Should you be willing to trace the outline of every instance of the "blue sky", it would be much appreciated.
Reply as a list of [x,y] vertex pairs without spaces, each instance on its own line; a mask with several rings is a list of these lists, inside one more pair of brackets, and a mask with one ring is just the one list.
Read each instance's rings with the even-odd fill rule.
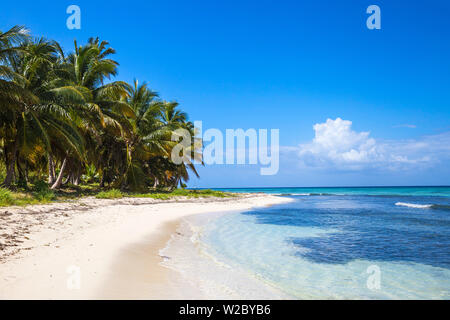
[[[450,142],[450,1],[357,1],[298,1],[132,1],[59,1],[55,4],[29,1],[3,3],[0,12],[0,29],[5,30],[14,24],[24,24],[36,35],[44,35],[60,42],[67,51],[72,49],[74,37],[81,43],[92,35],[108,40],[117,51],[116,59],[121,63],[118,79],[130,81],[134,78],[147,81],[164,99],[177,100],[189,114],[191,120],[202,120],[204,128],[268,128],[279,128],[281,149],[279,174],[272,176],[260,176],[258,166],[238,165],[208,166],[200,169],[201,180],[193,179],[189,185],[203,187],[281,186],[408,185],[450,185],[450,151],[446,144]],[[66,25],[66,7],[76,3],[81,9],[81,30],[67,30]],[[369,30],[366,26],[366,8],[373,3],[381,8],[381,30]],[[331,139],[331,150],[316,141],[318,137],[323,140]],[[350,159],[346,156],[354,149],[359,157]],[[317,132],[312,127],[317,124],[325,131]],[[344,135],[335,136],[336,129]],[[361,132],[371,132],[364,137]]]

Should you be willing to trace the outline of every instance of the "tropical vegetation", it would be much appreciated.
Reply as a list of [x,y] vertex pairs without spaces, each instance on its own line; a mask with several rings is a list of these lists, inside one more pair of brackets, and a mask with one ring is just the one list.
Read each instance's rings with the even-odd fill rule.
[[171,141],[179,129],[184,129],[194,135],[194,126],[176,102],[162,100],[146,83],[136,80],[132,83],[116,80],[119,64],[114,58],[115,51],[108,42],[95,37],[80,45],[75,40],[72,52],[67,52],[54,40],[32,37],[24,26],[15,26],[4,32],[0,31],[0,185],[0,197],[11,202],[10,190],[32,191],[35,198],[52,199],[57,191],[68,187],[75,188],[82,185],[96,185],[100,189],[114,189],[113,193],[119,195],[125,192],[148,192],[152,190],[173,190],[180,186],[184,187],[191,174],[199,176],[192,160],[197,159],[201,164],[201,152],[194,142],[187,157],[180,165],[171,161],[171,153],[178,141]]

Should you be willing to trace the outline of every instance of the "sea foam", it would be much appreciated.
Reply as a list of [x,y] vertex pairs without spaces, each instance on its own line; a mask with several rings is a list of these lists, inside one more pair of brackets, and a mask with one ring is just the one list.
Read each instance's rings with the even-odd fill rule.
[[410,203],[398,202],[394,204],[397,206],[403,206],[413,208],[423,209],[432,208],[433,206],[433,204],[416,204]]

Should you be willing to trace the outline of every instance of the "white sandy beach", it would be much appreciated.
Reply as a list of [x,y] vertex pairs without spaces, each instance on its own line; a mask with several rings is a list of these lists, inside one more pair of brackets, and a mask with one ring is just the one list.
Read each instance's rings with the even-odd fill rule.
[[285,202],[286,198],[267,195],[255,194],[236,198],[212,199],[208,198],[188,199],[180,198],[176,200],[164,201],[149,199],[100,200],[89,197],[73,203],[61,203],[21,208],[0,208],[0,299],[202,299],[213,298],[185,279],[177,272],[162,266],[163,258],[160,253],[174,234],[183,218],[196,214],[243,210],[259,206],[265,206]]

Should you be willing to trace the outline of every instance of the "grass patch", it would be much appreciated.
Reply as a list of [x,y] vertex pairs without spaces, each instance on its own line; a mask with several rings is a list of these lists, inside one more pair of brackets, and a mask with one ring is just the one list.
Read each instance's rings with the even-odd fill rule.
[[57,198],[55,194],[52,190],[48,189],[42,189],[31,191],[18,191],[14,192],[4,188],[0,188],[0,207],[10,206],[14,205],[21,206],[37,204],[43,204],[48,203],[53,201]]
[[14,198],[12,192],[6,189],[2,188],[0,188],[0,206],[6,206],[13,205],[15,201],[14,202]]
[[177,189],[170,194],[177,196],[183,196],[196,198],[201,197],[220,197],[218,198],[232,197],[236,196],[235,194],[231,193],[214,190],[208,189]]
[[95,197],[99,199],[119,199],[124,197],[124,195],[120,190],[116,189],[110,189],[112,190],[104,191],[97,193]]
[[161,200],[167,200],[171,198],[171,194],[169,193],[155,192],[153,193],[140,193],[128,194],[129,197],[138,198],[149,198]]
[[4,188],[0,188],[0,207],[11,206],[16,205],[20,206],[51,203],[57,201],[66,201],[75,200],[87,196],[94,196],[99,199],[120,199],[125,197],[142,198],[150,198],[160,200],[167,200],[178,197],[194,198],[209,197],[223,198],[228,197],[234,197],[238,194],[207,189],[198,190],[186,189],[178,189],[171,191],[157,190],[159,191],[150,191],[146,193],[129,193],[116,189],[107,190],[101,191],[97,184],[87,184],[80,186],[75,186],[67,185],[57,191],[51,190],[45,180],[34,184],[30,184],[28,189],[18,188],[13,191]]
[[159,192],[141,193],[129,194],[128,196],[132,197],[141,198],[152,198],[156,199],[165,200],[175,197],[200,198],[201,197],[216,197],[221,198],[230,197],[234,197],[237,195],[230,193],[208,189],[201,190],[181,189],[177,189],[170,192]]

